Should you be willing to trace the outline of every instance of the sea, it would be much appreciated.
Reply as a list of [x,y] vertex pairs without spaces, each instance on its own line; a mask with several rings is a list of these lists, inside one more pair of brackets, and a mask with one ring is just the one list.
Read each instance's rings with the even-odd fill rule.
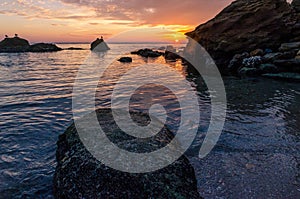
[[[170,45],[174,45],[178,50],[185,45],[155,43],[114,43],[109,45],[111,49],[105,53],[94,53],[89,50],[89,44],[57,44],[62,48],[77,47],[83,50],[66,50],[49,53],[0,53],[0,198],[53,198],[53,177],[56,165],[56,143],[59,137],[73,121],[74,117],[91,111],[83,106],[74,110],[72,102],[74,84],[79,77],[85,88],[79,94],[85,96],[96,86],[96,108],[103,108],[110,107],[113,89],[120,81],[124,84],[132,85],[139,84],[143,78],[150,78],[147,74],[120,79],[124,74],[135,67],[147,64],[161,64],[169,67],[184,77],[199,100],[199,107],[201,118],[196,137],[186,153],[195,171],[200,195],[205,198],[300,198],[300,83],[285,82],[261,78],[249,78],[223,77],[227,99],[227,112],[225,124],[221,135],[213,150],[205,158],[199,158],[198,153],[207,131],[209,125],[211,113],[210,98],[212,94],[208,92],[200,76],[189,73],[186,66],[180,60],[169,62],[162,57],[156,58],[143,58],[136,55],[130,55],[130,51],[145,48],[157,49]],[[166,91],[157,101],[151,101],[165,103],[170,113],[171,120],[167,124],[171,130],[178,128],[179,112],[183,110],[172,102],[173,94]],[[164,81],[174,85],[179,84],[181,80],[168,74],[163,66],[160,73]],[[122,56],[133,56],[133,63],[121,63],[116,60]],[[96,73],[90,72],[105,66],[105,72],[100,76]],[[132,108],[144,110],[145,106],[141,103],[135,103]],[[97,65],[89,66],[89,59],[98,59]],[[158,92],[154,88],[148,87],[146,92],[151,93]],[[79,76],[79,71],[86,71]],[[185,89],[178,92],[185,93]]]

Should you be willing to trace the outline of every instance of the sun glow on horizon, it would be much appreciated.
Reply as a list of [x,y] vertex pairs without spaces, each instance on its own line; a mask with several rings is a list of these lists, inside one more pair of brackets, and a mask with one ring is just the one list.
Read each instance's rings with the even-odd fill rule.
[[[126,2],[114,0],[107,1],[101,0],[97,1],[89,0],[82,1],[62,0],[2,0],[0,3],[0,26],[5,28],[0,29],[0,36],[18,34],[22,37],[28,39],[31,43],[42,42],[91,42],[96,38],[102,36],[106,39],[116,40],[115,38],[121,33],[138,29],[149,29],[154,28],[161,29],[159,38],[152,32],[139,35],[127,35],[129,38],[123,38],[124,43],[128,40],[137,42],[141,41],[150,42],[173,42],[178,43],[186,41],[185,33],[194,29],[199,23],[204,22],[215,14],[223,7],[227,4],[214,0],[214,6],[219,5],[215,12],[209,12],[193,0],[188,0],[183,2],[178,0],[172,0],[172,5],[180,5],[181,9],[180,14],[176,7],[170,6],[170,1],[153,1],[146,3],[142,3],[138,0],[131,0]],[[173,33],[178,31],[178,35]]]

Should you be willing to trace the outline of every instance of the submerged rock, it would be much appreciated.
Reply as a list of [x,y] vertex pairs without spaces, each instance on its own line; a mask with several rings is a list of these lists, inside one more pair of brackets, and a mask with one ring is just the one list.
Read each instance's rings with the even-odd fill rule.
[[[300,37],[300,25],[299,27],[300,19],[299,14],[294,10],[286,0],[237,0],[232,3],[214,18],[206,23],[199,26],[192,32],[187,33],[187,35],[202,45],[208,52],[215,61],[221,72],[225,72],[230,61],[234,55],[252,51],[256,49],[264,49],[277,50],[282,43],[297,41]],[[192,55],[196,53],[195,46],[190,39],[185,52]]]
[[106,43],[101,37],[101,39],[97,38],[96,40],[91,43],[91,50],[97,52],[101,52],[110,50],[110,49]]
[[[59,136],[58,146],[56,155],[57,161],[57,166],[54,178],[54,195],[56,199],[67,198],[73,199],[80,198],[90,199],[99,198],[129,198],[133,199],[148,198],[186,198],[197,199],[201,198],[198,193],[197,188],[197,184],[193,168],[185,156],[180,157],[177,161],[165,168],[154,172],[141,174],[132,174],[119,171],[109,168],[94,158],[86,149],[80,140],[74,124],[72,124],[65,133]],[[116,145],[132,152],[152,151],[165,146],[169,142],[173,139],[173,135],[165,126],[156,136],[145,139],[137,139],[126,134],[121,131],[114,121],[112,114],[110,109],[101,109],[96,112],[101,127],[111,141]],[[149,116],[135,112],[131,112],[132,119],[137,122],[144,125],[149,122]],[[88,119],[89,115],[84,118]]]
[[6,38],[0,42],[0,52],[8,52],[6,53],[13,52],[27,52],[30,46],[29,42],[26,40],[19,37],[16,37],[12,38]]

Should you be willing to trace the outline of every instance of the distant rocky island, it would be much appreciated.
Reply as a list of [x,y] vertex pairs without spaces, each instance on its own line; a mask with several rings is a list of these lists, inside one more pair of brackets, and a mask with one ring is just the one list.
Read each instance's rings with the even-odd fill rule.
[[91,43],[91,50],[97,52],[101,52],[105,51],[110,50],[110,49],[104,40],[102,36],[101,39],[97,38],[96,40]]
[[0,53],[10,53],[29,52],[54,52],[64,50],[54,45],[56,44],[43,43],[39,43],[31,45],[29,43],[26,39],[21,38],[17,35],[14,36],[16,37],[9,38],[7,35],[5,39],[0,42]]
[[214,60],[222,74],[227,74],[245,76],[261,76],[284,79],[300,79],[300,0],[294,0],[291,4],[284,0],[237,0],[232,3],[222,11],[214,18],[199,26],[193,31],[185,34],[191,38],[185,50],[185,55],[197,60],[200,57],[197,55],[195,43],[197,42],[202,45]]

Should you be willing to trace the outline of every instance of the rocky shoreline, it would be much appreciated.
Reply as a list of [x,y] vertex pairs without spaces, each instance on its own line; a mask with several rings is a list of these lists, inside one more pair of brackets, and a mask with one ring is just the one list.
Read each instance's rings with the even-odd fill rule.
[[197,60],[200,56],[197,52],[195,45],[195,41],[202,45],[215,61],[216,64],[223,75],[255,76],[276,77],[280,78],[281,76],[288,77],[285,73],[292,73],[291,77],[295,77],[300,78],[300,66],[299,62],[300,54],[300,0],[295,0],[290,4],[285,0],[237,0],[232,3],[217,15],[217,16],[206,23],[199,26],[193,31],[185,34],[190,38],[184,54]]

